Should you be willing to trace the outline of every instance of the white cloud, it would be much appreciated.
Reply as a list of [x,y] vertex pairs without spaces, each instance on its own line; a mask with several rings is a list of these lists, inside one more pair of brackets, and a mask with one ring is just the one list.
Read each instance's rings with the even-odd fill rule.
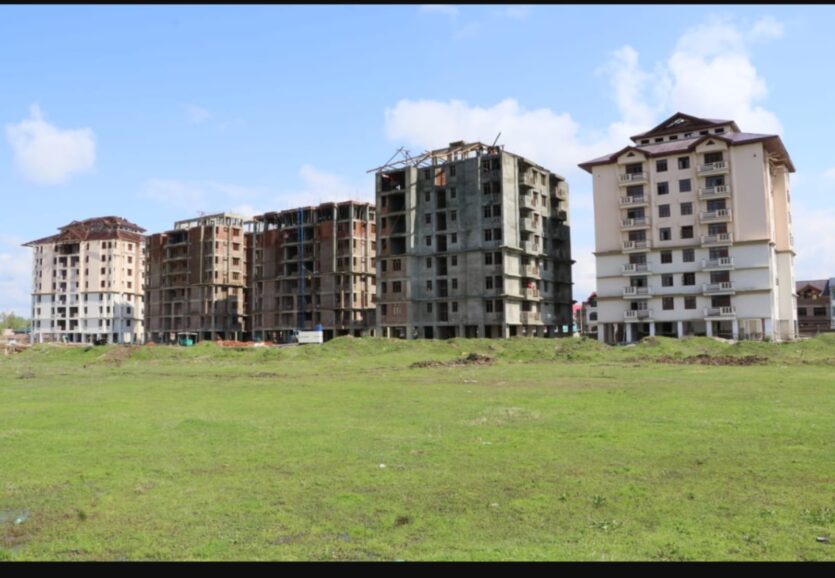
[[46,122],[38,104],[33,104],[30,108],[30,117],[16,124],[6,124],[6,133],[7,139],[13,150],[16,164],[25,177],[35,183],[45,185],[60,184],[68,180],[71,175],[91,170],[95,162],[95,137],[91,128],[73,129],[61,129]]
[[771,16],[766,16],[757,20],[747,34],[748,39],[753,42],[760,40],[764,40],[782,38],[784,31],[784,25]]
[[403,99],[385,111],[385,129],[388,138],[399,143],[431,149],[443,147],[456,140],[491,142],[500,131],[500,142],[510,151],[524,156],[566,177],[571,188],[572,237],[582,239],[575,249],[575,299],[585,298],[594,288],[594,261],[581,230],[590,237],[593,230],[593,210],[590,178],[576,164],[619,149],[630,143],[629,136],[647,130],[676,111],[709,118],[735,119],[743,131],[781,133],[782,127],[775,114],[757,104],[768,95],[765,83],[752,63],[747,50],[750,39],[774,38],[781,27],[776,20],[760,19],[746,35],[731,19],[715,17],[684,32],[669,56],[646,70],[640,65],[638,51],[627,45],[612,52],[611,60],[597,71],[609,77],[619,118],[605,127],[583,127],[566,112],[556,112],[548,108],[527,110],[513,97],[488,106],[471,105],[461,100],[440,101]]
[[[831,181],[835,181],[835,167],[834,167],[827,170],[823,173],[823,177],[827,180]],[[792,179],[796,187],[796,176],[793,176]]]
[[185,112],[190,122],[195,124],[199,124],[209,120],[213,116],[207,108],[192,104],[191,104],[186,106]]
[[519,5],[507,6],[494,12],[499,16],[520,20],[525,19],[530,15],[531,10],[531,6],[527,5],[523,5]]
[[792,223],[792,231],[796,255],[795,264],[795,274],[796,280],[809,280],[835,277],[835,253],[820,248],[835,246],[835,209],[829,208],[808,208],[796,200],[797,195],[793,194]]
[[458,16],[459,10],[455,5],[431,4],[422,4],[419,9],[420,13],[435,14],[443,14],[452,17]]
[[18,315],[28,318],[31,316],[31,291],[32,257],[31,249],[21,246],[26,240],[15,237],[0,235],[0,312],[13,312]]

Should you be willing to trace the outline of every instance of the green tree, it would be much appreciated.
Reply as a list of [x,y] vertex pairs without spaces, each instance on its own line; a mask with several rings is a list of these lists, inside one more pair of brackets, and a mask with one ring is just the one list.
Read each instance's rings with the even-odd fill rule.
[[12,312],[7,313],[0,313],[0,329],[10,329],[18,331],[27,329],[30,325],[30,320],[16,315]]

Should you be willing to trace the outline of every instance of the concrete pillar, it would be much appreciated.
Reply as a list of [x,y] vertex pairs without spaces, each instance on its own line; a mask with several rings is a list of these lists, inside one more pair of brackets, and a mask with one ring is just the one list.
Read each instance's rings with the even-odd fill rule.
[[677,324],[677,336],[679,339],[683,337],[684,336],[684,332],[683,321],[678,321]]
[[763,323],[764,331],[764,336],[769,337],[767,338],[773,339],[773,333],[772,318],[766,318]]
[[605,332],[607,325],[607,324],[602,323],[598,323],[597,330],[597,337],[599,342],[601,343],[605,343],[606,341],[605,336]]
[[481,323],[478,327],[478,333],[477,337],[482,338],[483,338],[487,337],[486,332],[485,324]]
[[656,332],[656,327],[655,322],[650,322],[649,325],[649,335],[651,336],[655,336]]
[[626,343],[632,343],[633,341],[633,324],[629,323],[625,323],[625,337]]
[[734,319],[733,321],[732,319],[732,337],[735,341],[739,339],[739,325],[738,320]]
[[707,321],[706,319],[706,335],[711,338],[713,334],[712,321]]

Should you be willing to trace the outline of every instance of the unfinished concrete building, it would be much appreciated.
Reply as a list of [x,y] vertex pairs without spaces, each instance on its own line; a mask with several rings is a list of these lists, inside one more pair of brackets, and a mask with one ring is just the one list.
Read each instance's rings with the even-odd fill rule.
[[373,335],[375,324],[375,264],[376,216],[373,204],[348,201],[267,213],[256,217],[254,222],[251,260],[252,282],[251,320],[254,340],[288,342],[295,330],[312,330],[321,325],[325,340],[342,335],[362,336]]
[[59,234],[29,242],[23,246],[33,247],[32,342],[106,343],[142,343],[144,334],[143,322],[144,312],[144,229],[120,217],[108,216],[73,222],[59,229]]
[[491,337],[571,335],[572,315],[571,258],[568,213],[568,186],[563,178],[522,157],[505,151],[503,147],[458,141],[446,148],[388,163],[376,170],[376,198],[378,210],[378,334],[388,337],[415,338]]
[[243,216],[225,213],[220,213],[176,222],[172,230],[148,236],[147,244],[146,326],[149,340],[159,343],[174,343],[183,338],[194,340],[240,340],[246,337],[246,303],[248,240],[245,229],[249,223]]

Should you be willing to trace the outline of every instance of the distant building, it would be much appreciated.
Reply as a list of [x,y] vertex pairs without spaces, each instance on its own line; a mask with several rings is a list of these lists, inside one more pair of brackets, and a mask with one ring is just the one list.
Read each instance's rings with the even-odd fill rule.
[[835,329],[833,325],[833,318],[834,314],[832,306],[832,280],[823,279],[819,280],[801,281],[796,282],[798,328],[800,336],[812,336]]
[[793,339],[796,335],[797,307],[794,294],[794,251],[791,231],[789,174],[796,171],[779,135],[743,133],[734,121],[699,118],[678,112],[651,130],[631,137],[632,143],[617,151],[579,165],[593,176],[599,339],[608,343],[634,342],[648,335],[703,335],[739,339]]
[[32,342],[107,343],[141,343],[143,339],[145,254],[144,249],[144,229],[120,217],[108,216],[73,222],[59,229],[59,234],[29,242],[24,245],[33,248]]
[[578,307],[576,316],[578,331],[582,337],[597,338],[598,325],[597,322],[598,317],[597,302],[597,295],[595,291]]
[[363,336],[374,335],[376,278],[375,264],[376,212],[373,204],[350,201],[266,213],[255,217],[252,231],[251,282],[252,295],[250,316],[254,340],[288,341],[295,330],[313,330],[321,326],[324,340],[343,335]]
[[176,343],[180,335],[185,335],[194,340],[241,340],[245,338],[246,318],[248,237],[244,233],[250,222],[240,215],[221,213],[175,222],[174,229],[149,236],[147,242],[146,326],[149,340],[159,343]]
[[502,147],[459,141],[437,150],[375,169],[378,230],[377,295],[377,324],[381,337],[443,339],[456,337],[571,336],[572,313],[571,266],[568,208],[568,185],[562,177],[522,157],[505,151]]

